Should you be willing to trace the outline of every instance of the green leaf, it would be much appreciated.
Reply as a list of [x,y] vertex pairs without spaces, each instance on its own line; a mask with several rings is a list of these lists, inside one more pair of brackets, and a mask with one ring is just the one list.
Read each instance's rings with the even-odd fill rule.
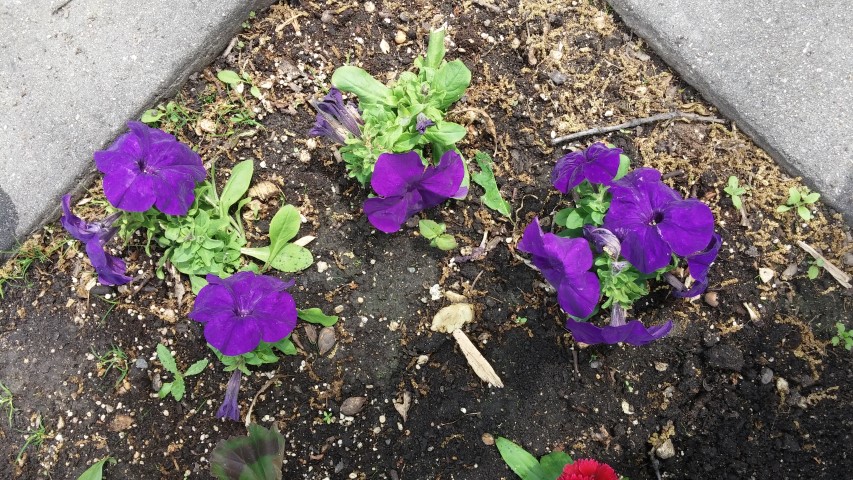
[[742,203],[741,199],[739,195],[732,195],[731,200],[732,198],[732,202],[736,209],[741,210],[742,208]]
[[797,212],[800,217],[805,221],[809,221],[813,218],[810,210],[806,207],[800,204],[797,208]]
[[779,212],[781,213],[789,211],[792,208],[789,206],[785,205],[781,205],[777,207],[777,212]]
[[445,55],[445,47],[444,42],[446,30],[443,28],[430,33],[424,66],[438,69]]
[[140,120],[144,123],[149,124],[157,123],[162,117],[164,113],[156,109],[149,109],[143,113]]
[[271,345],[286,355],[295,355],[298,353],[296,348],[289,336]]
[[[281,252],[269,262],[269,265],[278,270],[283,272],[290,273],[298,272],[310,266],[313,262],[313,257],[310,251],[305,248],[295,244],[291,243],[285,245]],[[270,257],[269,247],[261,247],[259,248],[241,248],[241,253],[258,259],[266,263]]]
[[812,192],[803,197],[802,201],[807,204],[812,204],[816,202],[820,197],[820,194],[817,192]]
[[176,375],[175,379],[172,383],[171,394],[176,401],[180,401],[183,397],[185,393],[185,383],[183,377],[179,375]]
[[188,275],[193,293],[197,295],[202,288],[207,285],[207,281],[204,277],[196,275]]
[[173,386],[173,382],[165,382],[162,386],[158,393],[159,398],[164,398],[169,395],[171,391]]
[[789,187],[789,197],[786,203],[789,205],[794,205],[800,203],[801,199],[801,195],[799,190],[794,187]]
[[819,267],[816,265],[811,265],[808,269],[807,274],[808,278],[812,280],[816,279],[819,274]]
[[491,167],[492,161],[491,157],[487,154],[478,150],[475,154],[475,159],[481,171],[471,175],[471,180],[484,188],[485,194],[479,198],[487,207],[494,210],[508,218],[511,218],[511,207],[509,203],[503,199],[497,186],[493,171]]
[[434,239],[446,231],[446,226],[442,223],[438,223],[432,220],[425,219],[419,221],[419,230],[422,236],[429,240],[433,240]]
[[547,477],[544,470],[534,456],[527,452],[522,447],[503,437],[496,438],[496,445],[507,466],[523,480],[554,480],[554,478]]
[[431,85],[430,99],[435,101],[435,105],[441,110],[445,110],[451,105],[463,96],[471,81],[471,72],[460,59],[447,63],[440,67],[433,78]]
[[229,70],[222,70],[217,73],[217,78],[224,83],[233,86],[239,85],[243,81],[240,77],[236,72]]
[[338,320],[338,316],[328,316],[323,313],[321,309],[317,308],[311,308],[307,309],[302,309],[298,310],[298,318],[309,323],[318,324],[327,327],[334,325]]
[[566,465],[573,463],[571,456],[564,452],[559,451],[555,451],[541,457],[539,462],[547,478],[555,479],[559,477]]
[[230,207],[236,203],[244,196],[250,185],[253,172],[253,160],[246,160],[234,166],[229,179],[222,191],[219,204],[220,208],[221,216],[225,217]]
[[570,212],[566,218],[564,224],[567,229],[574,229],[581,228],[585,224],[583,216],[575,209]]
[[175,360],[168,348],[161,344],[158,344],[156,349],[158,358],[163,366],[166,370],[173,374],[178,374],[179,372],[177,368]]
[[455,239],[452,235],[446,234],[441,234],[432,241],[431,244],[444,251],[454,250],[457,246],[457,243]]
[[95,463],[91,466],[79,476],[77,480],[102,480],[103,476],[103,468],[108,461],[112,465],[118,463],[116,459],[110,456],[109,456],[102,459]]
[[285,205],[279,209],[273,218],[270,224],[269,234],[270,242],[270,253],[273,258],[277,257],[278,255],[291,239],[295,237],[298,232],[301,222],[301,217],[299,212],[293,205]]
[[616,175],[615,174],[614,181],[618,180],[623,177],[629,172],[630,166],[630,158],[624,154],[620,154],[620,160]]
[[231,437],[226,441],[221,441],[213,451],[210,458],[211,472],[214,477],[219,480],[281,480],[285,443],[284,437],[280,434],[274,425],[270,431],[256,424],[251,424],[248,436]]
[[262,96],[260,89],[256,86],[252,85],[250,89],[250,94],[254,97],[261,100]]
[[432,142],[438,143],[442,145],[451,146],[462,139],[467,132],[464,126],[451,122],[438,121],[435,126],[427,129],[423,137]]
[[204,359],[198,361],[193,364],[184,372],[183,376],[191,376],[196,375],[200,373],[205,369],[209,362],[205,357]]
[[356,94],[359,98],[360,103],[369,104],[383,104],[387,102],[391,95],[391,90],[373,77],[363,69],[349,65],[339,67],[334,73],[331,80],[333,85],[340,90]]

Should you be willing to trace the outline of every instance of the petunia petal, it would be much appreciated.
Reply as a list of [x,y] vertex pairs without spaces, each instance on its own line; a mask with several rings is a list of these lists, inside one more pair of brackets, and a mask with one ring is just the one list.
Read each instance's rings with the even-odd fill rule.
[[253,318],[242,319],[238,317],[234,317],[224,321],[220,320],[215,320],[206,322],[204,328],[204,336],[207,341],[225,355],[232,356],[240,355],[254,350],[260,342],[261,338],[261,331],[256,320]]
[[404,195],[408,191],[414,188],[414,184],[421,179],[425,169],[420,155],[415,150],[401,154],[383,153],[377,159],[371,179],[371,186],[378,195],[385,197]]
[[140,173],[128,175],[122,174],[117,171],[105,174],[103,181],[104,194],[108,201],[115,207],[126,211],[141,212],[148,210],[154,203],[156,198],[153,188],[152,178],[148,175]]
[[364,205],[364,211],[371,224],[379,230],[386,233],[393,233],[399,230],[409,217],[409,199],[414,196],[410,194],[408,195],[391,196],[384,198],[375,197],[366,199]]
[[616,236],[621,236],[622,256],[641,272],[645,274],[650,274],[668,265],[672,259],[671,255],[672,250],[668,243],[663,240],[655,227],[643,225],[630,229],[615,229]]
[[565,277],[557,287],[558,303],[564,311],[570,315],[581,318],[585,318],[592,314],[598,302],[600,295],[600,286],[598,278],[596,274],[592,272],[581,272],[583,273]]
[[706,248],[711,240],[714,233],[714,218],[709,206],[696,199],[685,200],[672,202],[663,207],[661,212],[663,217],[657,226],[663,239],[669,244],[674,252],[681,256],[689,255]]
[[688,267],[691,277],[698,281],[705,281],[709,268],[716,258],[721,247],[721,235],[714,233],[710,242],[704,250],[686,257]]
[[570,331],[576,341],[588,344],[608,344],[625,343],[636,346],[642,346],[667,335],[671,330],[673,325],[671,320],[660,326],[645,327],[639,320],[633,320],[624,325],[615,327],[611,326],[599,327],[587,322],[579,322],[569,318],[566,323],[566,329]]
[[438,166],[429,166],[424,172],[421,180],[415,185],[423,199],[423,209],[431,208],[440,204],[457,193],[464,178],[465,170],[461,156],[455,150],[449,150],[442,155]]

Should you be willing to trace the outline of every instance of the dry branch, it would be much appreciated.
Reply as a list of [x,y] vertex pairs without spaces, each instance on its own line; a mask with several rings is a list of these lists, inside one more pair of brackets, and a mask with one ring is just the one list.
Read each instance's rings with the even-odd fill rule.
[[823,264],[823,268],[831,274],[836,280],[840,284],[846,288],[851,288],[850,280],[850,276],[830,262],[812,247],[806,243],[798,240],[797,245],[817,260],[821,261]]
[[653,115],[649,117],[635,119],[621,124],[605,127],[599,127],[555,138],[550,142],[553,145],[589,136],[603,134],[630,128],[649,123],[673,119],[683,119],[695,121],[715,123],[724,123],[728,120],[710,116],[704,116],[692,113],[676,111]]

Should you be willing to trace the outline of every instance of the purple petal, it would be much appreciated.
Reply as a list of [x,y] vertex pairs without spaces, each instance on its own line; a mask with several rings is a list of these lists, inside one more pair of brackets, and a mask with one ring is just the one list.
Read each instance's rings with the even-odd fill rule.
[[237,369],[233,371],[226,388],[225,398],[216,415],[217,418],[227,418],[234,421],[240,421],[240,415],[238,401],[239,391],[242,375],[241,370]]
[[668,243],[662,239],[657,229],[653,226],[643,226],[630,229],[617,229],[616,234],[621,236],[622,256],[641,272],[645,274],[650,274],[668,265],[672,260],[672,250]]
[[703,250],[697,253],[687,256],[686,258],[690,274],[695,280],[700,281],[705,280],[710,266],[716,258],[721,247],[721,236],[715,233],[707,247]]
[[259,345],[261,338],[261,332],[257,321],[253,318],[241,318],[234,315],[224,319],[216,319],[206,322],[204,328],[204,336],[207,341],[225,355],[235,356],[250,352]]
[[552,183],[556,189],[564,193],[568,193],[586,179],[592,183],[609,185],[618,171],[622,150],[617,148],[610,148],[601,143],[595,143],[585,150],[568,153],[558,161],[552,173]]
[[419,113],[416,118],[416,129],[420,134],[424,134],[427,128],[436,124],[431,120],[423,113]]
[[669,203],[661,209],[662,219],[657,226],[663,239],[667,241],[675,253],[681,256],[692,254],[707,247],[714,233],[714,217],[709,207],[697,199],[689,199]]
[[294,300],[290,294],[286,292],[280,292],[276,295],[270,295],[261,300],[253,309],[253,316],[263,322],[263,327],[261,339],[265,342],[274,343],[279,341],[290,335],[296,326],[297,320],[297,312]]
[[599,253],[606,251],[608,255],[615,259],[619,257],[621,250],[621,243],[615,234],[605,228],[597,228],[592,225],[585,225],[583,228],[583,235],[595,248],[596,252]]
[[708,282],[703,279],[694,281],[690,288],[686,290],[681,290],[673,288],[672,292],[674,297],[681,298],[691,298],[701,294],[706,290],[708,286]]
[[621,326],[611,326],[599,327],[587,322],[579,322],[569,318],[565,326],[572,334],[575,340],[579,342],[592,345],[597,344],[608,344],[625,343],[636,346],[641,346],[668,335],[673,325],[671,320],[662,325],[647,328],[638,320],[633,320]]
[[442,155],[438,166],[428,166],[423,174],[422,178],[416,187],[422,196],[424,204],[423,209],[431,208],[440,204],[457,193],[464,178],[465,170],[461,156],[455,150],[449,150]]
[[376,197],[366,199],[364,205],[364,211],[371,224],[379,230],[385,233],[393,233],[399,231],[409,217],[409,199],[417,194],[414,191],[413,194],[396,196],[391,196],[384,198]]
[[61,204],[62,202],[63,215],[61,218],[61,224],[72,237],[80,241],[85,243],[91,240],[95,235],[90,229],[88,223],[73,214],[70,207],[70,195],[63,195]]
[[103,179],[104,194],[110,203],[117,208],[127,211],[136,212],[143,212],[151,208],[156,200],[153,180],[150,175],[142,173],[122,174],[118,171],[114,171],[105,175]]
[[592,272],[584,272],[580,274],[565,277],[561,283],[557,286],[558,302],[562,309],[570,315],[580,318],[585,318],[592,314],[598,302],[600,295],[600,286],[598,278],[596,274]]
[[[319,102],[312,102],[312,104],[319,113],[319,115],[324,117],[331,125],[338,124],[356,137],[361,137],[360,126],[363,122],[358,113],[357,109],[350,105],[344,103],[341,91],[333,87],[326,96]],[[343,141],[338,143],[344,143]]]
[[330,123],[324,115],[318,113],[316,117],[314,126],[312,128],[308,133],[309,136],[321,137],[325,137],[335,143],[340,144],[345,144],[345,139],[340,130],[336,129],[335,126]]
[[152,189],[156,197],[155,204],[156,208],[167,215],[175,215],[182,216],[187,214],[195,199],[194,188],[194,184],[190,178],[177,172],[165,169],[152,176]]
[[414,184],[422,178],[425,170],[421,157],[417,152],[411,151],[401,154],[385,153],[378,156],[371,179],[371,185],[374,191],[380,196],[387,197],[403,195],[414,188]]

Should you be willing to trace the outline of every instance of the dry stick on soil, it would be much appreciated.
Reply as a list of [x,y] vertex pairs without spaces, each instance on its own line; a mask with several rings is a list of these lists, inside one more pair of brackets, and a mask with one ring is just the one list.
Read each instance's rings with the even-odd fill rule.
[[268,380],[257,392],[254,396],[250,405],[249,409],[245,418],[245,424],[246,428],[249,428],[251,421],[251,417],[253,409],[260,395],[265,391],[277,381],[285,377],[285,375],[277,374]]
[[462,352],[474,371],[481,379],[494,386],[503,388],[504,384],[492,367],[467,336],[461,329],[455,329],[452,333],[458,344]]
[[649,123],[673,119],[683,119],[703,122],[718,123],[724,123],[728,120],[710,116],[704,116],[692,113],[676,111],[658,114],[648,117],[635,119],[621,124],[607,127],[599,127],[556,138],[551,141],[552,146],[553,145],[589,136],[603,134],[630,128]]
[[806,243],[798,240],[797,245],[817,260],[821,261],[823,264],[823,268],[829,272],[835,279],[840,284],[846,288],[851,288],[850,280],[850,276],[834,265],[812,247]]

